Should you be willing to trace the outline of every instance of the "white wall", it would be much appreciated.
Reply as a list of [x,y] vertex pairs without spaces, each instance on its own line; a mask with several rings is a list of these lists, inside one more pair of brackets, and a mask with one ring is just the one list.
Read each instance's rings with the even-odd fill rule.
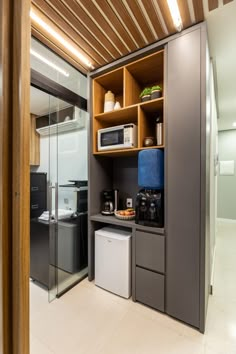
[[236,130],[228,130],[224,131],[219,131],[219,161],[228,161],[233,160],[235,165],[235,171],[234,175],[218,175],[218,218],[229,219],[236,220]]

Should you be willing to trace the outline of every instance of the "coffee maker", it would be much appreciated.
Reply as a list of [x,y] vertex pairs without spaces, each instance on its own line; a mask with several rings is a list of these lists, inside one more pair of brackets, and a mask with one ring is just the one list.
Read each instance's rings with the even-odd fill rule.
[[111,215],[113,215],[115,210],[117,210],[118,204],[118,189],[113,189],[109,190],[104,190],[102,193],[102,208],[101,213],[108,216]]

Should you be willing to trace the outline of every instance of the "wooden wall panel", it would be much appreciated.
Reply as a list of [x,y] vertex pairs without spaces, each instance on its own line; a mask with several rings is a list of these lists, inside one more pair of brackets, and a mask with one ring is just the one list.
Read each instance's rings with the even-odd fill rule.
[[11,253],[12,246],[11,241],[12,230],[11,229],[11,222],[10,218],[12,205],[11,196],[11,151],[10,147],[11,135],[11,123],[9,118],[11,113],[10,108],[10,89],[11,53],[9,45],[11,32],[11,15],[10,2],[7,0],[2,0],[0,3],[0,66],[2,73],[0,76],[0,354],[12,354],[12,343],[11,339],[12,329],[12,311],[11,306],[12,292],[11,285],[12,281],[11,274],[12,270],[11,265],[12,258]]
[[29,354],[29,129],[29,97],[30,79],[29,56],[30,34],[30,21],[29,17],[30,5],[30,0],[1,0],[0,5],[0,65],[2,69],[2,76],[0,80],[0,115],[0,214],[1,218],[0,225],[0,314],[0,354]]
[[13,354],[29,354],[29,248],[29,224],[30,216],[29,212],[30,192],[29,149],[30,97],[30,14],[30,0],[14,0],[13,15],[13,34],[12,51],[13,55],[12,100],[12,130],[13,134],[12,139],[12,214],[8,216],[12,219],[12,254],[13,258],[12,263],[13,273],[12,285],[13,297],[12,302],[13,318]]

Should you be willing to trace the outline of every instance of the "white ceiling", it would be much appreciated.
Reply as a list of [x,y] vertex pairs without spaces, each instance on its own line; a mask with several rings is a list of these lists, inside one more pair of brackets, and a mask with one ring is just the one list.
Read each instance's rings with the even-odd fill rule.
[[219,8],[208,13],[207,18],[208,33],[209,37],[210,53],[215,65],[218,91],[217,93],[218,107],[219,109],[218,129],[221,130],[235,129],[232,124],[236,121],[236,0],[224,6],[220,6]]

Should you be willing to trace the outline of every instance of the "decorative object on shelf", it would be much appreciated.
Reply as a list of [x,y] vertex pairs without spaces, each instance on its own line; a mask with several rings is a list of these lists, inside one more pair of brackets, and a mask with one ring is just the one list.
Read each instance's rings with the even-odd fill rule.
[[139,97],[140,97],[142,102],[143,102],[147,101],[151,99],[151,88],[149,87],[145,87],[147,88],[143,88],[145,89],[141,92]]
[[114,213],[117,218],[123,220],[131,220],[135,219],[135,213],[134,209],[130,208],[129,209],[123,210],[118,210],[114,212],[116,213]]
[[145,137],[143,141],[143,146],[147,147],[152,146],[154,146],[156,143],[156,139],[153,137]]
[[117,101],[116,102],[114,106],[114,110],[120,109],[121,107],[120,103]]
[[113,110],[115,105],[115,99],[114,94],[110,91],[109,91],[105,94],[104,105],[104,112],[108,112]]
[[161,122],[161,118],[159,115],[156,120],[156,136],[157,146],[163,145],[163,123]]
[[152,87],[151,90],[151,99],[156,99],[161,97],[162,95],[162,90],[160,86],[158,85],[156,85]]

